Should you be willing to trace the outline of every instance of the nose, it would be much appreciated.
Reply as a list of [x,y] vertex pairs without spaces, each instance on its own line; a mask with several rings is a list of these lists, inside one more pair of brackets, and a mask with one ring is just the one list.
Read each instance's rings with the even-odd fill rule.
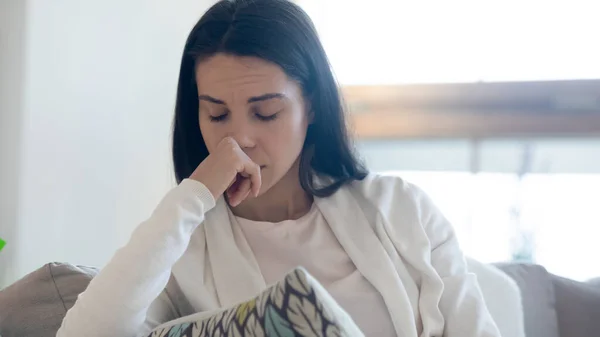
[[235,140],[242,149],[252,149],[255,145],[254,135],[253,134],[251,125],[245,121],[237,121],[231,124],[232,128],[227,135]]

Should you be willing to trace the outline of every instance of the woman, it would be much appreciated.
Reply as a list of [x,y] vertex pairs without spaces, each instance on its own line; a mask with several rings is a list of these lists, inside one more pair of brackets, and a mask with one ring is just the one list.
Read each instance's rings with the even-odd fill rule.
[[347,136],[342,105],[328,61],[309,17],[297,6],[286,0],[233,0],[217,2],[199,21],[188,37],[181,64],[173,133],[173,159],[178,186],[167,194],[150,218],[135,230],[128,244],[120,249],[69,311],[57,336],[142,336],[161,323],[186,315],[232,305],[253,296],[300,264],[326,288],[367,336],[498,336],[497,328],[485,308],[475,277],[467,272],[464,260],[450,225],[419,189],[397,178],[369,175],[355,157]]

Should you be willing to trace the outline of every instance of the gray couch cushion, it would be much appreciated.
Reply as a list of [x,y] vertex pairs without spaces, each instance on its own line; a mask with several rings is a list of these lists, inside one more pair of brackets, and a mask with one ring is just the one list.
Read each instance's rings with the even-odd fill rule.
[[552,279],[554,286],[556,298],[556,305],[558,316],[559,327],[561,336],[576,337],[580,337],[596,335],[600,334],[600,288],[596,286],[552,275]]
[[525,332],[527,337],[559,337],[558,321],[556,307],[554,286],[551,279],[551,275],[542,267],[538,265],[505,263],[494,264],[515,280],[521,291],[525,322]]
[[58,263],[50,263],[29,274],[0,292],[0,336],[5,337],[54,337],[68,309],[72,307],[80,293],[86,288],[90,280],[99,272],[95,268]]

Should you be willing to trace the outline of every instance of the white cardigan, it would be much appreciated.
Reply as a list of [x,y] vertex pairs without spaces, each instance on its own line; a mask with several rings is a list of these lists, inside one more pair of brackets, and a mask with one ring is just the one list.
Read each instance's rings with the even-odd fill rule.
[[[128,244],[120,249],[89,286],[66,316],[57,337],[92,336],[143,336],[160,323],[196,312],[213,310],[249,299],[267,287],[256,261],[245,239],[236,240],[233,232],[242,230],[229,221],[226,202],[221,197],[216,203],[204,185],[188,179],[168,193],[148,220],[136,228]],[[371,174],[365,179],[345,186],[329,198],[316,198],[315,202],[342,246],[362,274],[382,294],[398,336],[415,337],[445,336],[450,337],[501,336],[485,305],[475,276],[467,271],[466,263],[450,224],[421,190],[397,177],[388,177]]]

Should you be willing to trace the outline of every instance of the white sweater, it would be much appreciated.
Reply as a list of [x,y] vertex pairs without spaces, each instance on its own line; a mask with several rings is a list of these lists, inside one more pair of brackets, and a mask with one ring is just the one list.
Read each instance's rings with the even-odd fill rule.
[[[221,198],[215,203],[206,187],[196,181],[185,180],[163,199],[150,218],[135,230],[128,244],[119,250],[103,270],[93,280],[66,316],[57,337],[90,336],[143,336],[160,323],[196,312],[213,310],[251,298],[267,286],[256,260],[240,229],[229,221],[226,202]],[[398,336],[417,337],[445,336],[450,337],[501,336],[486,308],[475,275],[468,273],[464,259],[451,226],[430,201],[420,190],[398,178],[371,175],[365,179],[342,188],[331,197],[314,199],[316,204],[344,249],[362,275],[381,293]]]

